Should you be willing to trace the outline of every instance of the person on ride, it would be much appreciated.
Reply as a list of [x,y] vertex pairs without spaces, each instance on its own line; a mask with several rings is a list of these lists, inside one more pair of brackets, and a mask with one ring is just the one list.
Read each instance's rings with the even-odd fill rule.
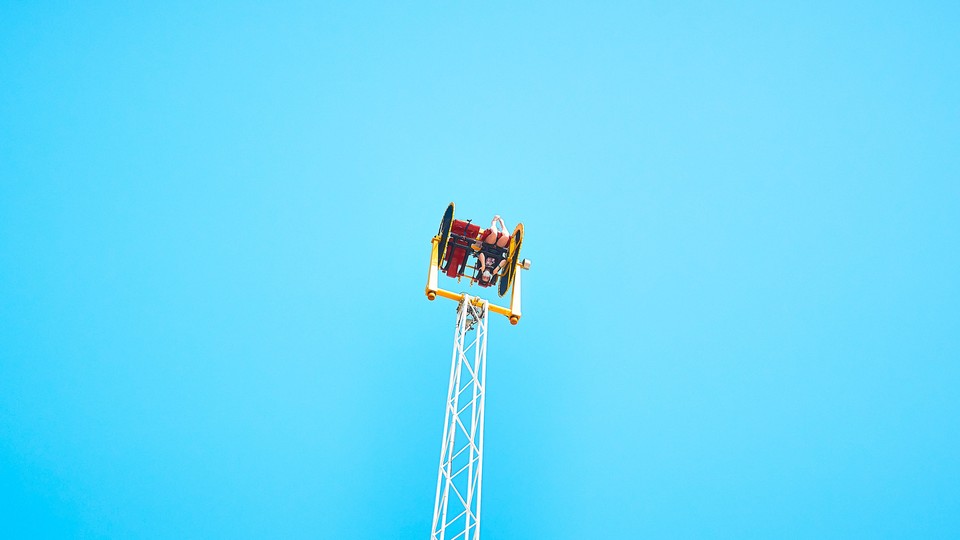
[[[479,261],[478,276],[479,283],[484,286],[489,286],[506,264],[506,259],[500,254],[502,250],[496,250],[496,255],[483,253],[482,246],[479,241],[472,246],[477,252],[477,256]],[[501,248],[506,248],[510,240],[510,235],[504,222],[499,215],[495,215],[491,222],[490,228],[482,234],[481,238],[483,243]]]

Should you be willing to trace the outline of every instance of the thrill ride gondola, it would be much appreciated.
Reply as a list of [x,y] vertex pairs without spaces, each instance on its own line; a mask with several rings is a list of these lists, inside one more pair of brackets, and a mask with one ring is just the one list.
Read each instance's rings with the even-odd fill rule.
[[[464,295],[440,289],[437,285],[437,276],[440,271],[459,282],[466,277],[471,286],[476,284],[483,288],[496,286],[498,295],[503,298],[512,290],[510,308],[504,308],[490,304],[490,310],[507,316],[512,324],[517,324],[520,317],[520,279],[518,269],[529,269],[531,261],[519,259],[524,233],[523,223],[518,224],[510,236],[509,244],[503,247],[482,241],[491,233],[492,229],[485,229],[469,220],[459,220],[454,217],[455,204],[451,202],[444,212],[437,235],[433,238],[430,271],[426,291],[427,297],[432,301],[437,295],[460,301]],[[482,279],[481,253],[486,260],[505,261],[505,265],[489,279]]]

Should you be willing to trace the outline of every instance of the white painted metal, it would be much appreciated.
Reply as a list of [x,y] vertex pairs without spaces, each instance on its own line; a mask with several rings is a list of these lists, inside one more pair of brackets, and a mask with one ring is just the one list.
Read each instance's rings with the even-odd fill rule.
[[455,336],[440,458],[431,540],[479,540],[480,520],[486,357],[488,310],[488,302],[465,295],[458,307]]

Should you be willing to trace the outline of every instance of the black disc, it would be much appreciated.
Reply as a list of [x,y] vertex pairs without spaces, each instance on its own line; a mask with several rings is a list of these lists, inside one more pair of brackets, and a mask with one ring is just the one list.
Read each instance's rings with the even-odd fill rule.
[[519,255],[523,237],[523,225],[518,223],[510,240],[508,251],[506,271],[502,277],[498,289],[498,293],[500,297],[504,297],[513,283],[514,276],[516,271],[516,265],[519,260]]
[[446,209],[443,216],[438,233],[439,241],[437,253],[438,260],[437,261],[438,266],[441,266],[444,260],[446,250],[452,227],[454,212],[454,203],[451,202]]
[[507,270],[504,275],[499,277],[498,294],[500,297],[504,297],[509,289],[511,283],[508,277],[509,273],[509,270]]

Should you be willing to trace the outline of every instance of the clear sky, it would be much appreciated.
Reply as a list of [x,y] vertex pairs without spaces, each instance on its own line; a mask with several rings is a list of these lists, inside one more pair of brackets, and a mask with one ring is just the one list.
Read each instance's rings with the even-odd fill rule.
[[526,226],[525,317],[516,328],[499,317],[490,329],[483,521],[484,539],[701,538],[957,538],[960,533],[960,6],[957,2],[759,2],[753,3],[611,2],[241,3],[17,2],[0,2],[0,536],[7,538],[427,538],[432,512],[454,317],[453,303],[423,298],[429,242],[447,202],[456,201],[459,215],[486,222],[495,213]]

